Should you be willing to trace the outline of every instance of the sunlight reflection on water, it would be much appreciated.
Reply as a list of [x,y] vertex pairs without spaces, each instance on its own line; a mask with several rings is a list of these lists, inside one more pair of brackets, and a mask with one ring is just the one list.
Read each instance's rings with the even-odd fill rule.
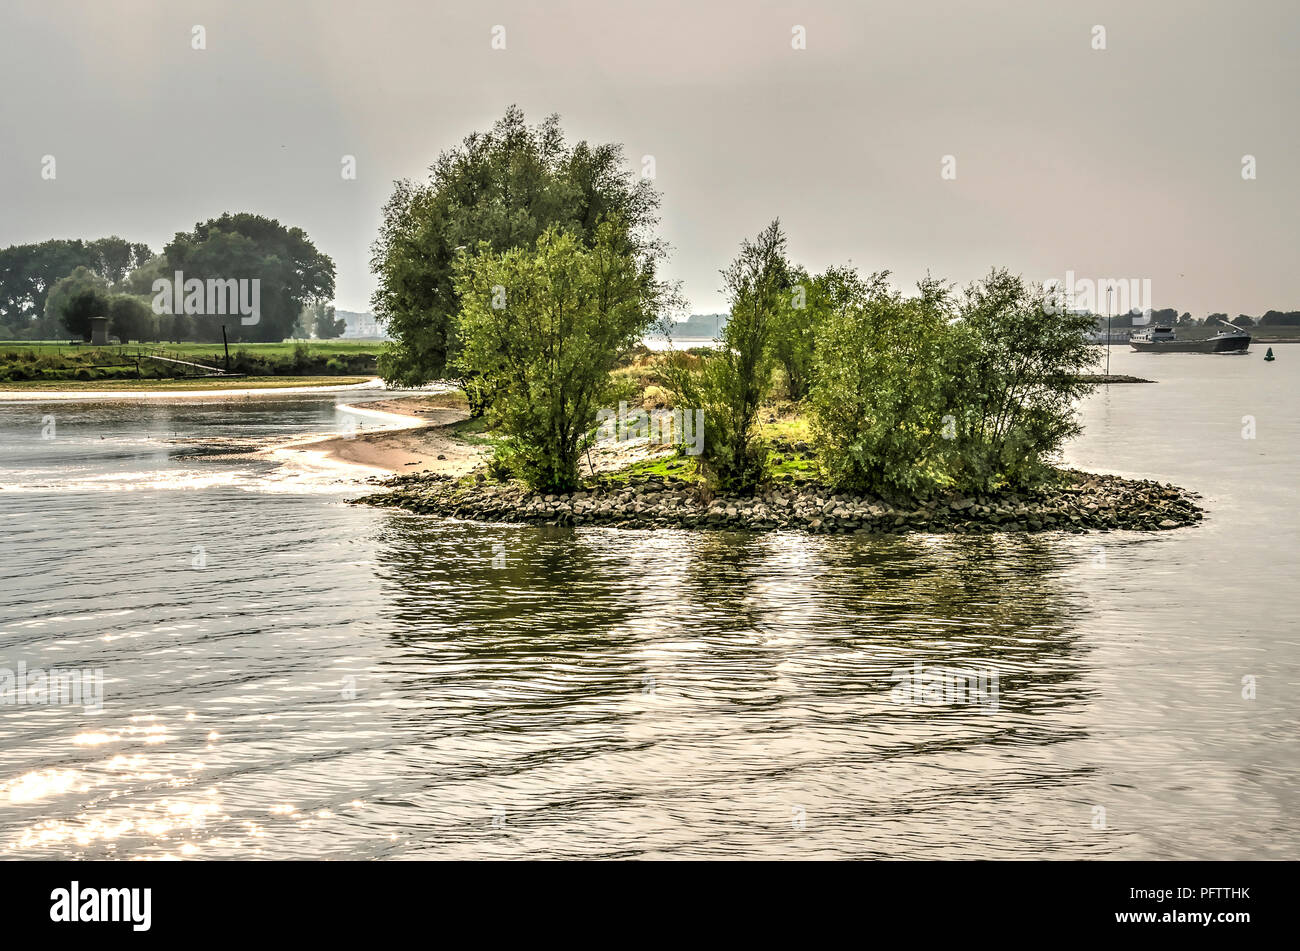
[[[189,457],[196,440],[231,436],[273,440],[335,425],[329,400],[202,408],[160,405],[130,416],[110,407],[59,409],[68,444],[41,444],[31,421],[41,408],[0,406],[0,430],[13,450],[1,466],[0,668],[103,667],[104,711],[44,703],[0,706],[0,841],[10,857],[533,857],[634,856],[1278,858],[1295,854],[1299,657],[1295,640],[1295,517],[1289,497],[1300,438],[1293,415],[1296,375],[1254,376],[1245,357],[1230,364],[1162,363],[1157,387],[1113,387],[1084,405],[1089,433],[1070,450],[1078,464],[1155,475],[1203,491],[1211,515],[1203,528],[1157,535],[843,538],[474,525],[346,506],[347,483],[275,486],[278,467]],[[898,704],[891,694],[898,672],[915,664],[997,672],[999,706]],[[1224,568],[1250,583],[1225,605],[1214,580]],[[1235,427],[1246,411],[1259,417],[1261,439],[1244,447]],[[17,492],[15,473],[39,470],[49,483]],[[1258,699],[1242,700],[1242,675],[1258,677]],[[128,494],[90,490],[92,483],[135,486]],[[1118,353],[1116,372],[1139,372]]]

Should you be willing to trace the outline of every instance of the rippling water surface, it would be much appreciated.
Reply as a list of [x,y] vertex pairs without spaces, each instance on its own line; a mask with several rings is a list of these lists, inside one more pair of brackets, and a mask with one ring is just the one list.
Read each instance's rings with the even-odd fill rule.
[[[104,704],[0,704],[0,847],[8,857],[886,857],[1295,858],[1299,838],[1296,566],[1300,348],[1277,347],[1281,358],[1113,354],[1114,369],[1160,379],[1156,386],[1112,386],[1083,405],[1087,434],[1069,449],[1075,465],[1170,480],[1202,492],[1210,515],[1203,527],[1164,534],[848,538],[473,525],[345,505],[358,488],[339,473],[226,454],[346,425],[333,396],[198,401],[0,405],[0,669],[102,669]],[[996,701],[896,702],[897,673],[917,666],[996,673]],[[1242,439],[1243,416],[1254,417],[1255,439]]]

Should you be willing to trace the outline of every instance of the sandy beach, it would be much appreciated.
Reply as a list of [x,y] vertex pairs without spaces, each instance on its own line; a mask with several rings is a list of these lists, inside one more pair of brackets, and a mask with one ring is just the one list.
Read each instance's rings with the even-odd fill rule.
[[379,473],[397,473],[423,470],[457,476],[469,474],[486,456],[485,448],[461,441],[451,434],[450,428],[470,417],[458,392],[445,392],[372,401],[359,405],[340,404],[339,410],[359,419],[355,430],[339,435],[311,436],[258,453],[280,461],[322,466],[341,465],[364,468]]
[[[311,469],[363,469],[366,476],[424,470],[458,476],[469,473],[486,456],[486,449],[454,438],[449,428],[470,417],[460,391],[447,387],[384,399],[367,399],[356,404],[339,403],[337,408],[347,416],[350,424],[343,433],[309,434],[272,447],[239,452],[232,455],[252,455]],[[376,378],[358,384],[198,390],[0,390],[0,402],[48,402],[225,399],[280,399],[286,396],[353,393],[366,394],[386,388],[382,380]]]

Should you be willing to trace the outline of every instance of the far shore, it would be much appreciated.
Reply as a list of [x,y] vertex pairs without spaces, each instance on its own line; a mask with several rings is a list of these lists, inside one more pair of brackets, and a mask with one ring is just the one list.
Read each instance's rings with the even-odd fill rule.
[[[38,381],[18,389],[0,390],[0,402],[23,401],[133,400],[272,395],[384,389],[385,384],[378,378],[352,377],[243,377],[224,380],[220,377],[179,380],[125,381],[118,387],[103,381],[90,381],[79,387],[75,381]],[[148,389],[129,389],[144,385]]]

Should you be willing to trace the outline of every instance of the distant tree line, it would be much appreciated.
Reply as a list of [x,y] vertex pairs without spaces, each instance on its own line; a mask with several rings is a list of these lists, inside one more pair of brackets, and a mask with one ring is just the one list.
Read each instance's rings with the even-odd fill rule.
[[53,323],[46,319],[46,305],[49,294],[60,280],[76,272],[96,279],[105,287],[123,280],[127,274],[144,264],[153,254],[147,245],[113,236],[92,241],[55,239],[35,244],[14,245],[0,250],[0,337],[20,338],[48,332],[48,336],[58,336],[58,314],[52,315]]
[[[125,342],[149,340],[214,342],[222,339],[222,323],[231,341],[279,341],[291,335],[338,337],[345,326],[328,303],[333,296],[335,271],[331,258],[317,250],[304,231],[255,214],[227,214],[196,225],[192,232],[178,232],[158,255],[146,245],[112,237],[94,241],[52,240],[38,244],[16,245],[0,250],[0,339],[90,339],[93,317],[107,317],[109,334]],[[212,313],[211,294],[195,296],[176,309],[171,289],[179,272],[184,282],[221,283],[258,280],[258,320],[244,324],[239,313]]]
[[719,335],[728,318],[727,313],[717,314],[693,314],[683,321],[674,321],[655,327],[652,336],[664,336],[673,338],[700,339],[713,339]]
[[[1229,323],[1239,326],[1300,326],[1300,311],[1284,312],[1272,309],[1257,317],[1241,314],[1231,318],[1225,313],[1212,313],[1201,319],[1195,318],[1188,312],[1180,312],[1175,308],[1165,308],[1151,311],[1149,318],[1141,314],[1129,314],[1115,315],[1110,318],[1110,326],[1114,329],[1144,326],[1189,326],[1204,325],[1210,326]],[[1095,327],[1104,331],[1107,324],[1106,315],[1094,315]]]

